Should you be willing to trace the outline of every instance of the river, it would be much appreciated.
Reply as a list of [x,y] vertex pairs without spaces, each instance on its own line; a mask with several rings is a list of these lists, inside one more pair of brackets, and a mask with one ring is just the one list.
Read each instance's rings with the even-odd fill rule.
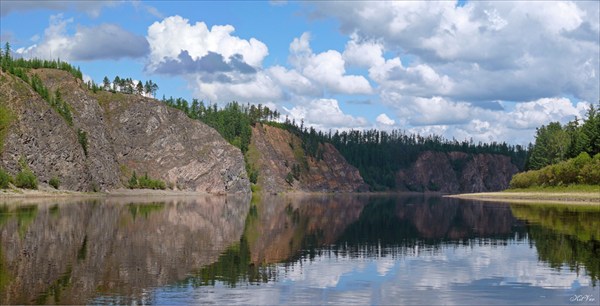
[[417,305],[450,304],[491,305],[495,304],[598,305],[600,298],[600,208],[553,205],[487,203],[422,195],[322,195],[318,196],[267,196],[254,200],[232,196],[129,198],[123,197],[77,200],[33,200],[0,202],[0,304],[312,304],[382,304]]

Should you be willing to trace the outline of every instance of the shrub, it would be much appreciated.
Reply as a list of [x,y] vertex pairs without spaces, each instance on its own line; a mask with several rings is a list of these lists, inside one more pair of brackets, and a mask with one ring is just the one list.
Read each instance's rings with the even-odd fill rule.
[[0,168],[0,189],[4,189],[8,188],[9,184],[12,180],[11,176],[7,173],[4,169]]
[[60,183],[61,183],[58,177],[55,176],[50,179],[49,184],[50,185],[54,188],[57,189],[59,189]]
[[19,172],[15,178],[15,186],[19,188],[30,189],[37,189],[38,185],[37,177],[29,169],[25,169],[20,172]]
[[163,190],[166,189],[166,185],[163,181],[159,180],[152,179],[148,177],[147,173],[144,173],[146,174],[138,179],[139,186],[140,188],[151,189],[159,189]]
[[88,156],[88,151],[87,149],[88,147],[87,132],[84,131],[80,129],[77,130],[78,141],[82,148],[86,157]]
[[574,158],[555,164],[547,166],[541,169],[515,174],[510,183],[510,188],[526,188],[534,186],[556,186],[578,184],[600,185],[600,154],[597,154],[593,159],[585,152]]
[[166,184],[162,181],[149,178],[147,173],[144,174],[144,176],[138,178],[135,172],[136,171],[134,171],[131,178],[129,179],[128,186],[131,189],[139,188],[144,189],[159,189],[163,190],[166,189]]
[[579,179],[580,177],[580,183],[594,185],[600,185],[600,153],[595,155],[593,159],[587,164],[583,166],[580,172]]
[[136,174],[135,170],[128,182],[128,187],[131,189],[138,188],[138,180]]
[[576,183],[579,172],[572,160],[567,160],[569,161],[564,161],[550,167],[552,172],[553,172],[555,180],[553,185],[567,185]]
[[285,180],[288,184],[292,185],[294,180],[294,176],[293,176],[292,172],[288,172],[286,176]]
[[246,162],[246,169],[248,174],[249,180],[251,183],[256,184],[258,180],[258,176],[259,174],[257,169],[253,166]]
[[519,173],[513,176],[509,184],[510,188],[526,188],[531,187],[537,185],[538,179],[538,171],[529,171],[525,172]]
[[543,168],[538,170],[537,170],[539,175],[537,180],[538,184],[538,185],[545,186],[554,186],[555,179],[555,175],[553,171],[552,170],[551,166],[547,166]]

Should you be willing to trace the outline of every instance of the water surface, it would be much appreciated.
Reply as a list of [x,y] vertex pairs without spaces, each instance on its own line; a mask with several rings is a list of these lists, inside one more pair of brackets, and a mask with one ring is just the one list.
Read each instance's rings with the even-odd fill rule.
[[424,196],[384,196],[339,195],[302,197],[266,197],[252,203],[247,198],[223,197],[128,199],[103,199],[74,202],[0,203],[0,304],[102,304],[106,303],[187,304],[207,303],[222,304],[471,304],[532,304],[597,305],[599,300],[600,256],[600,208],[490,203]]

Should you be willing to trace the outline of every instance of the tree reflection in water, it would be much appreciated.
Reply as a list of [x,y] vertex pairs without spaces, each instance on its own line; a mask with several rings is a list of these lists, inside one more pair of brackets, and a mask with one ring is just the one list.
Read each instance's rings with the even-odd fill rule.
[[0,204],[0,304],[55,303],[81,304],[91,301],[99,303],[152,303],[153,296],[147,292],[165,286],[182,288],[224,285],[229,288],[277,281],[289,269],[327,257],[399,259],[418,256],[422,252],[435,255],[450,247],[501,246],[527,241],[536,249],[540,260],[556,270],[567,268],[576,271],[585,270],[595,287],[600,274],[599,242],[600,232],[600,209],[541,205],[514,205],[466,201],[423,195],[404,196],[360,195],[288,196],[264,196],[262,200],[249,204],[249,199],[235,199],[224,197],[166,200],[100,200],[69,203]]

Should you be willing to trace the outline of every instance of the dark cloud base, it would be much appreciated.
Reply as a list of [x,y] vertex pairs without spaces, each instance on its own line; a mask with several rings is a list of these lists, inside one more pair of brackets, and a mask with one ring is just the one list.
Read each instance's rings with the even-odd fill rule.
[[233,83],[233,81],[226,73],[234,72],[242,74],[255,74],[258,70],[244,62],[242,55],[236,54],[230,57],[228,63],[221,54],[209,51],[208,54],[195,60],[192,58],[187,50],[182,50],[176,60],[167,60],[159,64],[153,72],[170,75],[191,74],[200,74],[202,79],[207,82]]

